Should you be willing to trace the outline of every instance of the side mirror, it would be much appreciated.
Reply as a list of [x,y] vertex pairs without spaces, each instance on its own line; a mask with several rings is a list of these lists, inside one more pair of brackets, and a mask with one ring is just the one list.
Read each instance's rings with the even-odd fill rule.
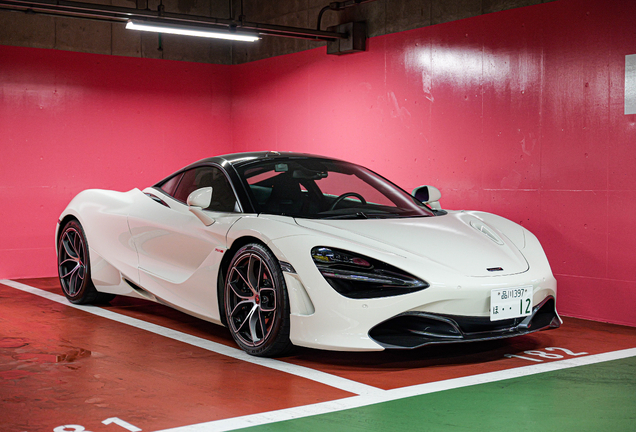
[[205,187],[196,190],[189,194],[187,201],[187,205],[193,207],[207,208],[210,205],[213,191],[212,187]]
[[187,203],[189,210],[203,222],[207,227],[216,221],[202,210],[208,207],[211,203],[213,188],[211,187],[205,187],[196,190],[189,194],[187,199]]
[[424,203],[429,205],[432,209],[437,210],[441,210],[441,205],[440,207],[439,201],[441,198],[441,192],[436,187],[428,185],[424,185],[413,189],[412,196],[416,199]]

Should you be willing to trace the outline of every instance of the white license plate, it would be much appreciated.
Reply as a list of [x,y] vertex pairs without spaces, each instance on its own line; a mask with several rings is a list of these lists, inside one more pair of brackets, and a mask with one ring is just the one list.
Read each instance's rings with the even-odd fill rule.
[[532,311],[532,304],[533,286],[524,286],[512,288],[494,289],[491,291],[490,312],[490,320],[493,321],[522,317],[531,315]]

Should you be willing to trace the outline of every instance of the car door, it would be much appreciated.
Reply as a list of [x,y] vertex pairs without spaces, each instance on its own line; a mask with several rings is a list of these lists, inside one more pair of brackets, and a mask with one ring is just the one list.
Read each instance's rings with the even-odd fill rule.
[[[220,261],[226,249],[226,235],[231,226],[241,217],[240,208],[232,188],[224,172],[217,166],[203,166],[186,171],[173,181],[169,191],[152,188],[145,190],[148,199],[137,202],[130,212],[128,220],[134,243],[139,256],[140,285],[161,300],[175,306],[215,320],[219,317],[216,285]],[[209,207],[203,210],[214,222],[207,227],[186,205],[188,194],[202,187],[212,187],[212,199]]]

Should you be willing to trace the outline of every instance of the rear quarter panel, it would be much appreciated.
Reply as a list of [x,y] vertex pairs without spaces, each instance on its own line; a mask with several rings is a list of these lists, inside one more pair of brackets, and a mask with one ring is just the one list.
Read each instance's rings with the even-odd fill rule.
[[[143,193],[137,189],[125,192],[91,189],[79,193],[69,204],[59,219],[63,221],[66,216],[72,216],[79,220],[84,230],[89,247],[93,280],[100,291],[100,285],[109,285],[120,282],[118,274],[114,273],[112,267],[127,278],[136,283],[138,282],[138,256],[130,232],[127,219],[129,210],[134,200],[143,197]],[[106,275],[107,281],[100,281],[100,275]]]

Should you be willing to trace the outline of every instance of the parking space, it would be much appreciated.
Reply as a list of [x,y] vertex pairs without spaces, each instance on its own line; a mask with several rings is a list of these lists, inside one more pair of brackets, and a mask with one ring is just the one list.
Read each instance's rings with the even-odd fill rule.
[[[239,351],[225,329],[154,303],[128,298],[116,298],[110,305],[75,307],[66,302],[55,278],[3,281],[0,285],[0,393],[6,430],[67,432],[74,431],[160,430],[206,423],[212,431],[342,410],[346,408],[361,409],[366,406],[434,392],[541,373],[553,373],[562,368],[598,363],[615,358],[603,353],[622,352],[617,358],[630,358],[636,343],[636,329],[614,325],[568,318],[560,329],[500,341],[427,347],[418,350],[365,353],[342,353],[299,348],[290,356],[276,360],[252,358]],[[281,415],[268,413],[294,409]],[[224,420],[247,418],[247,422]]]

